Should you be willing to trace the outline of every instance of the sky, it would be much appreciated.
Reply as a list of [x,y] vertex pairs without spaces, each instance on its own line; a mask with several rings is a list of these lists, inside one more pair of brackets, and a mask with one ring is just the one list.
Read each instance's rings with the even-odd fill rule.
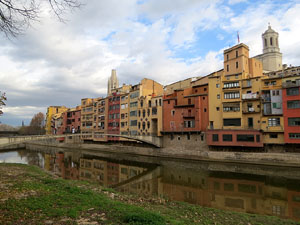
[[28,125],[33,115],[39,112],[46,113],[47,107],[51,105],[64,105],[68,107],[79,105],[82,98],[105,97],[107,92],[107,82],[112,69],[116,69],[120,84],[137,84],[144,78],[152,79],[164,85],[191,77],[203,76],[223,68],[223,50],[237,44],[237,32],[239,32],[240,41],[249,46],[251,57],[262,53],[262,42],[261,35],[267,28],[269,23],[275,31],[279,32],[279,43],[280,49],[283,54],[283,63],[300,66],[300,0],[145,0],[81,0],[84,4],[80,10],[75,10],[64,15],[66,23],[62,23],[46,8],[41,9],[42,14],[38,22],[33,23],[26,33],[10,40],[0,33],[0,91],[6,93],[7,99],[7,105],[3,108],[4,114],[0,118],[1,123],[20,127],[23,121]]

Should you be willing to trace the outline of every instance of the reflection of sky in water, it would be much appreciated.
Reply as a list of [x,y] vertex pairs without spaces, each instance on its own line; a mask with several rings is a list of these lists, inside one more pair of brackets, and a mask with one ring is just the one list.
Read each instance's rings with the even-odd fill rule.
[[0,163],[16,163],[27,164],[27,158],[25,157],[24,156],[21,160],[20,154],[19,156],[18,152],[14,151],[15,152],[10,152],[0,153]]

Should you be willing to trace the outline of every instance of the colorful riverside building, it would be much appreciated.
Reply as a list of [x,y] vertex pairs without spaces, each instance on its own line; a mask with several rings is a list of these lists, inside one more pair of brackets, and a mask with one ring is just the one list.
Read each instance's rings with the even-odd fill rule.
[[262,133],[260,131],[261,106],[260,97],[260,78],[263,76],[262,63],[258,60],[254,58],[249,58],[249,48],[244,44],[239,44],[231,48],[224,50],[224,70],[213,73],[209,78],[209,124],[207,132],[207,144],[210,146],[230,146],[263,147]]
[[208,125],[208,117],[209,113],[208,102],[208,76],[190,82],[191,86],[183,89],[173,89],[173,94],[168,90],[168,86],[165,90],[165,93],[163,101],[163,123],[164,145],[167,146],[174,146],[178,147],[180,146],[195,147],[200,145],[204,140],[204,132]]
[[284,76],[282,83],[283,89],[283,106],[284,128],[284,142],[290,144],[300,144],[300,67],[293,67],[286,70]]
[[81,138],[84,140],[88,140],[92,141],[93,139],[93,133],[95,127],[96,129],[96,120],[95,115],[96,107],[96,103],[98,99],[86,98],[82,99],[81,100]]
[[263,132],[263,141],[265,145],[284,144],[284,123],[283,119],[282,96],[282,76],[274,72],[264,74],[266,75],[261,80],[261,92],[262,108],[261,129]]
[[62,113],[63,120],[62,127],[62,131],[64,134],[73,133],[80,133],[81,121],[81,106],[77,106],[77,107],[69,109],[66,112]]
[[53,134],[52,125],[52,116],[55,114],[65,112],[68,108],[64,106],[50,106],[47,108],[46,119],[45,129],[46,131],[46,135],[50,135]]
[[[159,137],[162,125],[162,116],[161,105],[159,105],[159,96],[162,96],[163,92],[163,86],[157,82],[151,79],[143,78],[140,83],[132,86],[128,95],[129,101],[128,117],[129,131],[129,135],[148,136],[154,135]],[[145,110],[145,114],[143,113]]]

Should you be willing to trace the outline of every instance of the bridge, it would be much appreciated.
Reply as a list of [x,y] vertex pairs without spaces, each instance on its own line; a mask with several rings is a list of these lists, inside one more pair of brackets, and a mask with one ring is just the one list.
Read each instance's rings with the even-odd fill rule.
[[[0,140],[0,150],[6,150],[13,149],[24,148],[26,143],[29,142],[41,140],[51,140],[55,141],[60,138],[64,138],[66,140],[72,139],[76,139],[79,144],[82,140],[81,139],[82,134],[65,134],[61,135],[41,135],[21,136],[17,136],[1,137]],[[149,144],[156,147],[162,147],[162,141],[160,137],[150,136],[131,136],[115,134],[100,134],[104,137],[105,136],[117,137],[124,138],[130,140],[134,140],[138,142]],[[86,135],[88,134],[83,134]]]

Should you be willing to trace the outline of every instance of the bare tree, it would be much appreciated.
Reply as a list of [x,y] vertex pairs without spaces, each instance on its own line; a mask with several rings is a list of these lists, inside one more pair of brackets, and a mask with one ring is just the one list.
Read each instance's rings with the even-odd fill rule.
[[62,16],[66,11],[75,9],[81,6],[80,0],[22,0],[24,1],[16,0],[0,0],[0,31],[4,33],[7,37],[11,37],[11,36],[15,37],[21,34],[30,26],[32,21],[38,21],[41,13],[41,6],[45,3],[49,5],[53,13],[57,16],[60,21],[64,21]]
[[0,117],[3,113],[2,109],[3,108],[1,107],[6,105],[5,102],[7,99],[5,95],[5,93],[1,93],[1,90],[0,93]]
[[36,114],[35,114],[32,119],[29,126],[22,126],[19,130],[19,134],[24,135],[40,135],[45,133],[45,127],[44,129],[45,123],[44,125],[45,118],[44,114],[40,112]]

